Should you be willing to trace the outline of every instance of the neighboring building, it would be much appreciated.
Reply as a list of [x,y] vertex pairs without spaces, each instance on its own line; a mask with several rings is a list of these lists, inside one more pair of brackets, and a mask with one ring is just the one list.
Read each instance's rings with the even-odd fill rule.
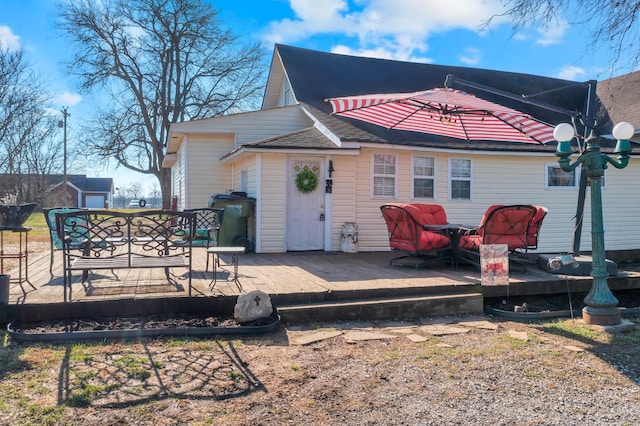
[[64,179],[63,175],[0,175],[0,192],[18,194],[19,202],[36,202],[42,207],[62,206],[92,208],[111,208],[113,204],[114,185],[112,178],[91,178],[84,175],[67,175],[66,200],[65,203]]
[[[303,250],[340,251],[343,225],[357,223],[359,250],[388,250],[388,233],[378,207],[387,202],[437,203],[444,206],[450,223],[477,225],[489,205],[529,203],[550,208],[540,235],[538,252],[566,252],[572,249],[578,191],[578,173],[561,172],[554,154],[555,143],[541,145],[498,142],[474,142],[420,133],[389,130],[359,121],[330,115],[331,107],[325,98],[363,94],[410,92],[443,86],[447,74],[515,94],[521,94],[572,111],[585,111],[589,95],[587,85],[553,78],[490,70],[403,62],[332,54],[276,44],[261,110],[206,119],[172,124],[164,167],[172,167],[172,193],[181,209],[207,206],[212,195],[242,190],[256,199],[251,236],[255,252],[279,252]],[[640,227],[635,214],[640,210],[640,199],[635,190],[640,181],[640,166],[634,158],[624,171],[610,167],[605,174],[603,196],[607,250],[627,250],[640,248]],[[483,98],[530,114],[553,125],[570,120],[567,116],[523,102],[472,90],[466,90]],[[301,192],[296,185],[296,175],[304,166],[314,171],[320,180],[317,188],[309,193]],[[591,251],[589,199],[587,195],[581,250]],[[610,133],[611,125],[605,110],[598,110],[600,133]],[[615,120],[626,120],[639,127],[640,123],[625,115],[624,108]],[[611,152],[615,142],[602,140],[603,152]]]

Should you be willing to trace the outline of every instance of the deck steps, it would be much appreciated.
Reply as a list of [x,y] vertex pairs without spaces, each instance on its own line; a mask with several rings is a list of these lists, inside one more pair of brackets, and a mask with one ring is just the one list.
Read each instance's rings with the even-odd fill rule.
[[436,295],[387,298],[345,300],[328,302],[277,306],[278,311],[284,322],[293,323],[298,323],[318,321],[416,319],[415,318],[449,315],[476,314],[484,312],[483,297],[480,293],[466,293],[460,294]]

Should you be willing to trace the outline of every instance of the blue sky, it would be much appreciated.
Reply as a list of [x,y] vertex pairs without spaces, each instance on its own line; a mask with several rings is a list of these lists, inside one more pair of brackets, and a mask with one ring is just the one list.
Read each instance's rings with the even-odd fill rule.
[[[584,29],[571,27],[562,17],[549,28],[532,27],[514,34],[508,21],[497,19],[488,29],[481,26],[487,19],[503,10],[499,0],[215,0],[210,0],[226,27],[232,30],[246,42],[262,42],[270,52],[275,42],[330,52],[448,65],[465,66],[535,74],[578,81],[607,79],[611,76],[606,52],[586,51],[585,43],[590,36]],[[27,59],[46,80],[55,94],[55,104],[69,108],[69,136],[73,135],[74,123],[82,119],[82,111],[90,108],[92,100],[79,94],[75,82],[65,74],[62,62],[70,57],[64,40],[53,27],[55,0],[0,0],[0,42],[6,47],[24,49]],[[89,176],[114,177],[116,186],[125,186],[133,182],[141,182],[147,191],[156,178],[131,173],[121,168],[113,170],[115,164],[82,168],[83,164],[75,164],[74,172],[85,173]]]

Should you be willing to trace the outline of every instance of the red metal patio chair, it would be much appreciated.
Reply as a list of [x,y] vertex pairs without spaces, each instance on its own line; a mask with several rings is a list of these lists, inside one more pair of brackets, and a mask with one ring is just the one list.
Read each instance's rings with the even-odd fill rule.
[[[530,248],[532,243],[537,245],[537,231],[535,239],[531,233],[533,220],[538,212],[537,208],[531,205],[492,205],[486,211],[478,227],[471,229],[462,229],[459,244],[461,255],[461,259],[475,266],[480,268],[480,244],[507,244],[510,260],[522,263],[522,258],[515,255],[518,253],[523,254]],[[538,231],[544,216],[543,215],[536,226]]]
[[384,219],[389,233],[389,244],[392,250],[405,251],[405,255],[391,259],[390,265],[396,265],[401,259],[414,258],[420,259],[418,263],[412,265],[416,267],[421,267],[433,261],[440,261],[451,259],[450,251],[451,245],[451,240],[445,231],[426,230],[424,226],[433,225],[447,225],[446,214],[442,206],[431,204],[388,203],[380,207]]
[[528,239],[528,243],[526,249],[524,250],[525,254],[528,249],[534,250],[538,248],[538,243],[539,233],[544,219],[548,213],[548,208],[541,206],[534,206],[536,209],[536,213],[533,218],[529,232]]

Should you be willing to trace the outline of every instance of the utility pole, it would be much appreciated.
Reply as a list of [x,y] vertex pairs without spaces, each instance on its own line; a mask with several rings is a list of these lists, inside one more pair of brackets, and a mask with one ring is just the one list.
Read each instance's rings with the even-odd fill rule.
[[67,107],[64,107],[61,111],[63,115],[63,120],[58,121],[58,127],[63,129],[63,205],[67,208],[67,118],[69,115]]

